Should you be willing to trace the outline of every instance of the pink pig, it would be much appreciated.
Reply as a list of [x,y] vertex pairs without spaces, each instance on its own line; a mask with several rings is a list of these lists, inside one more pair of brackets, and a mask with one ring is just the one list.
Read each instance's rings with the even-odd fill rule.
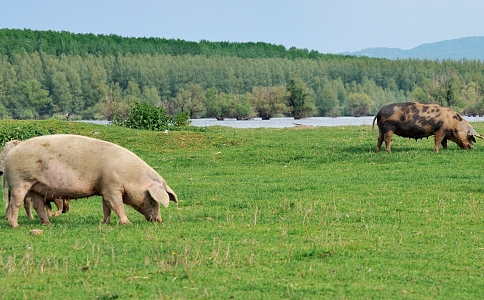
[[118,145],[105,141],[77,135],[58,134],[35,137],[25,141],[10,150],[5,160],[4,177],[4,184],[8,185],[11,193],[7,213],[7,217],[11,227],[18,227],[18,211],[29,191],[47,198],[76,199],[97,195],[102,196],[103,202],[104,222],[109,223],[112,209],[117,214],[122,224],[129,224],[123,204],[128,204],[145,216],[148,221],[161,222],[160,203],[167,208],[169,201],[178,202],[177,196],[157,172],[132,152]]

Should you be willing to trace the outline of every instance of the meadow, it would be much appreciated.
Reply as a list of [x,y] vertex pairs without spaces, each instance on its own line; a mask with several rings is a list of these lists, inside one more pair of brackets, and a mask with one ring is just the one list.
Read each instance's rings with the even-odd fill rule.
[[[99,196],[71,201],[69,212],[51,220],[52,225],[41,225],[39,219],[29,220],[22,209],[19,215],[20,228],[10,228],[4,217],[4,202],[0,207],[0,299],[481,299],[484,289],[483,164],[484,142],[479,139],[475,149],[464,151],[450,141],[448,150],[433,153],[433,138],[416,141],[395,136],[391,154],[374,152],[377,132],[372,137],[371,126],[322,127],[299,129],[239,129],[215,127],[192,131],[151,132],[111,126],[55,121],[37,121],[35,125],[57,133],[74,133],[111,141],[132,150],[161,174],[178,195],[179,204],[160,209],[164,223],[149,223],[134,209],[127,207],[127,213],[132,225],[119,225],[116,215],[112,225],[102,224],[102,204]],[[477,132],[484,133],[484,123],[472,123]],[[43,229],[43,235],[29,235],[31,229]]]

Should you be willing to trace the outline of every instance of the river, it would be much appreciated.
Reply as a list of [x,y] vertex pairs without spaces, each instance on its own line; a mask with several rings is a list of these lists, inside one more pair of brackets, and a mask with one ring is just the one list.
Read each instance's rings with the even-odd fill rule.
[[[293,118],[273,118],[269,120],[263,120],[259,118],[255,118],[250,120],[242,120],[228,119],[221,121],[215,119],[209,118],[195,119],[191,120],[193,126],[203,127],[208,126],[217,126],[215,125],[237,128],[289,128],[297,125],[312,126],[316,127],[323,126],[351,126],[372,125],[374,116],[366,116],[364,117],[338,117],[334,118],[326,117],[315,117],[296,120]],[[484,122],[484,117],[464,117],[469,122]]]
[[[273,118],[269,120],[263,120],[260,118],[255,118],[248,120],[227,119],[220,121],[214,118],[191,119],[191,125],[200,127],[215,126],[224,126],[236,128],[289,128],[298,125],[319,127],[320,126],[351,126],[372,125],[373,116],[366,116],[364,117],[338,117],[334,118],[326,117],[315,117],[296,120],[293,118],[286,117],[282,118]],[[468,116],[464,118],[469,122],[484,122],[484,116],[472,117]],[[81,122],[88,122],[98,124],[110,124],[110,121],[104,121],[84,120]]]

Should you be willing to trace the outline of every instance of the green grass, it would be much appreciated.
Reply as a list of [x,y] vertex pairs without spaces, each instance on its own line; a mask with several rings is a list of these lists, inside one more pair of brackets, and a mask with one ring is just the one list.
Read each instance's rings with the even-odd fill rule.
[[[484,248],[482,162],[484,143],[480,139],[474,150],[464,151],[451,142],[448,150],[433,154],[433,138],[416,141],[395,137],[391,154],[374,153],[376,141],[369,126],[303,129],[237,129],[214,127],[201,132],[181,131],[166,134],[107,126],[50,121],[35,123],[42,128],[50,128],[59,133],[69,132],[97,137],[117,143],[135,152],[160,173],[179,196],[180,203],[162,210],[163,224],[146,223],[143,216],[128,207],[127,214],[133,224],[128,226],[102,224],[102,203],[99,197],[71,201],[70,212],[52,219],[53,225],[41,226],[39,219],[29,220],[21,210],[18,228],[10,228],[5,218],[0,219],[0,298],[5,299],[279,299],[481,299],[484,288]],[[42,228],[44,235],[31,237],[28,230]],[[478,132],[484,133],[484,124],[472,124]]]

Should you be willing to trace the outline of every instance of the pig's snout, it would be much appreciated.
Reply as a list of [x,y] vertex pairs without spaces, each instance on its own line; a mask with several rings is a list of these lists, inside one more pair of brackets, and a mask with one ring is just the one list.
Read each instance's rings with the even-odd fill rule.
[[163,222],[159,209],[157,210],[152,210],[146,215],[145,216],[146,220],[150,222]]

